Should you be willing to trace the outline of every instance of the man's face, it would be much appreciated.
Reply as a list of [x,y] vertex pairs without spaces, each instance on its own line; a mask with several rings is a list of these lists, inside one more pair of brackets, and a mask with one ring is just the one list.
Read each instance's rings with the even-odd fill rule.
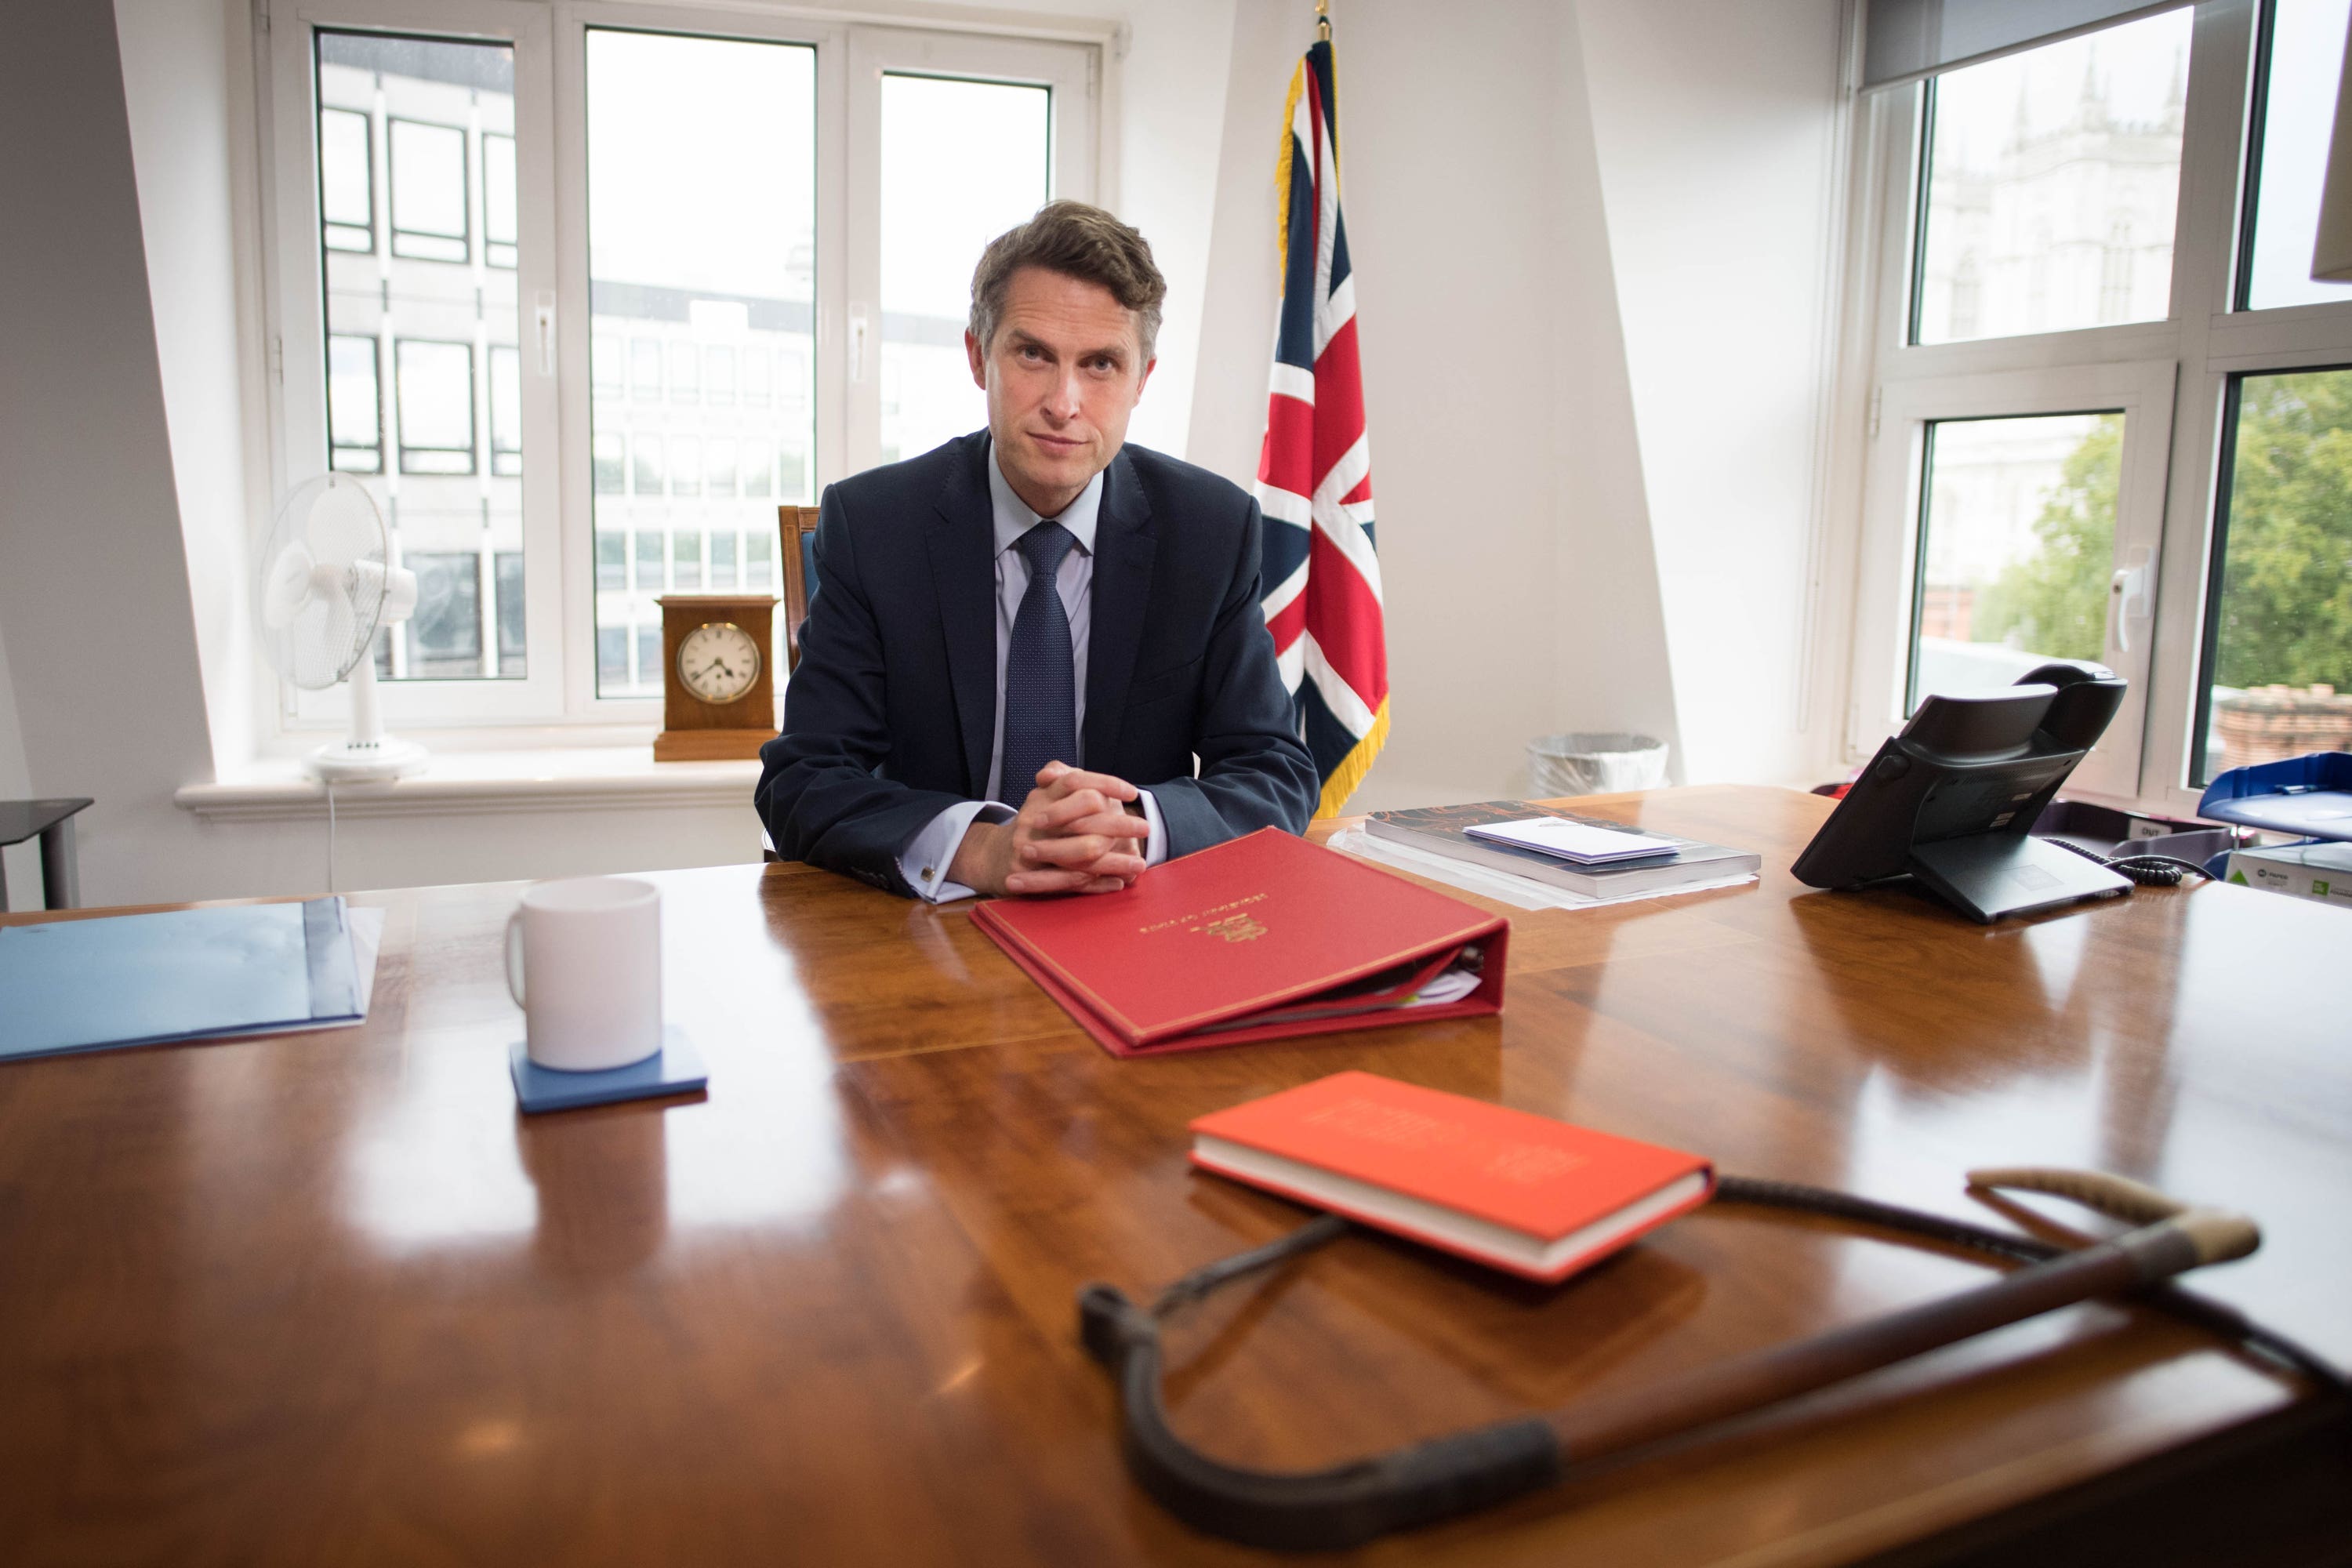
[[1058,516],[1109,462],[1123,444],[1127,425],[1155,362],[1143,362],[1132,313],[1103,286],[1035,267],[1024,267],[1011,277],[992,343],[984,349],[968,331],[964,337],[974,380],[986,391],[989,424],[1002,469],[1016,495],[1045,517]]

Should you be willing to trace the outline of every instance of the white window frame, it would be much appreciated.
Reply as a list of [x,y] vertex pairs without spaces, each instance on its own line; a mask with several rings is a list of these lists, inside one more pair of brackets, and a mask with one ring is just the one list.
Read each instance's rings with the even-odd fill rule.
[[2123,409],[2127,419],[2116,524],[2116,568],[2147,568],[2128,617],[2109,599],[2107,660],[2133,688],[2100,747],[2069,782],[2068,794],[2162,815],[2191,816],[2201,791],[2189,785],[2217,492],[2224,393],[2231,373],[2352,363],[2352,300],[2254,311],[2233,310],[2249,118],[2259,0],[2205,0],[2195,6],[2168,319],[2012,338],[1915,346],[1908,340],[1921,125],[1916,87],[1873,93],[1855,117],[1856,222],[1866,237],[1853,319],[1867,323],[1871,387],[1847,662],[1843,761],[1856,765],[1899,725],[1921,492],[1919,457],[1925,426],[1935,419]]
[[[264,410],[275,496],[318,471],[327,451],[322,270],[320,259],[312,32],[318,26],[509,43],[515,49],[519,268],[515,273],[522,339],[526,675],[519,679],[394,680],[379,687],[387,722],[412,731],[503,729],[514,743],[576,744],[584,726],[610,726],[634,739],[660,722],[661,699],[597,697],[584,89],[586,29],[604,26],[806,45],[815,48],[817,291],[812,394],[815,487],[873,465],[879,453],[879,80],[886,71],[1043,85],[1052,89],[1053,195],[1108,201],[1114,24],[992,13],[966,25],[937,16],[848,24],[835,12],[572,0],[263,0],[258,37],[264,309],[270,359]],[[265,672],[277,721],[276,750],[297,749],[345,721],[342,690],[303,692]],[[379,245],[388,221],[389,192],[375,196]],[[495,648],[493,616],[485,609],[486,647]],[[486,414],[479,461],[491,462]]]

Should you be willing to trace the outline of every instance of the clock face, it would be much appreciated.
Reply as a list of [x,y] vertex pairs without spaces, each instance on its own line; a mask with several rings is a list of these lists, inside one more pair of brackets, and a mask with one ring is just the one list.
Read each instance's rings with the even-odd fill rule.
[[678,677],[687,691],[709,704],[724,705],[740,700],[751,691],[761,670],[761,651],[753,637],[740,626],[730,622],[712,622],[695,628],[679,642],[676,662]]

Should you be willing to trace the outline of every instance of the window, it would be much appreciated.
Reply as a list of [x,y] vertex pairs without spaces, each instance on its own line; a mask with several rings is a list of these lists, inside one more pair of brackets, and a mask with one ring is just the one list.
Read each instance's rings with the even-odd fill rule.
[[2253,310],[2352,300],[2352,284],[2315,282],[2310,268],[2351,0],[2288,0],[2263,7],[2257,53],[2261,109],[2251,128],[2243,226],[2252,240],[2242,247],[2239,308]]
[[394,255],[445,262],[465,262],[469,258],[468,188],[466,131],[461,127],[394,118],[389,127]]
[[2352,370],[2232,376],[2223,417],[2224,452],[2199,692],[2195,778],[2317,751],[2352,750]]
[[985,424],[984,396],[972,381],[964,344],[973,263],[987,240],[1027,216],[1045,202],[1051,184],[1048,92],[1039,88],[890,73],[881,80],[882,371],[884,388],[880,442],[885,461],[918,454]]
[[521,405],[520,350],[511,345],[493,345],[489,350],[490,434],[493,474],[503,477],[520,476],[521,469]]
[[2105,650],[2105,616],[2124,422],[2116,413],[1932,422],[1927,427],[1906,715],[1928,694],[1974,694],[2014,683],[2024,673],[2052,659],[2099,660]]
[[374,247],[374,199],[373,129],[370,115],[356,110],[322,107],[319,121],[321,216],[325,245],[333,249],[367,252]]
[[394,350],[400,466],[402,473],[425,475],[470,475],[476,471],[473,351],[472,344],[404,338],[395,342]]
[[2167,313],[2174,214],[2179,171],[2191,14],[2186,7],[1937,76],[1922,89],[1924,155],[1912,341],[1935,343],[2160,319]]
[[518,264],[518,247],[515,139],[510,135],[487,131],[479,138],[483,163],[484,223],[487,264],[510,269]]
[[328,395],[332,468],[346,471],[373,474],[382,471],[383,431],[378,344],[374,338],[336,333],[329,338]]
[[[392,725],[657,721],[661,593],[727,588],[774,593],[775,505],[812,501],[824,482],[980,425],[982,405],[961,364],[964,294],[979,246],[1052,195],[1096,195],[1096,100],[1108,28],[1072,23],[1073,42],[863,25],[738,6],[641,8],[599,0],[263,0],[271,79],[265,101],[268,323],[285,371],[270,385],[278,493],[329,467],[362,476],[384,521],[387,553],[419,572],[418,612],[377,647]],[[343,699],[281,689],[280,721],[301,728],[339,722]]]
[[[586,34],[591,277],[599,329],[639,333],[638,395],[666,368],[667,398],[660,414],[613,407],[597,412],[598,428],[658,417],[666,433],[669,494],[687,500],[702,495],[704,440],[739,440],[747,429],[808,441],[814,415],[805,403],[750,421],[732,398],[734,356],[767,356],[780,342],[812,343],[814,316],[816,50],[792,44],[590,29]],[[635,500],[599,498],[599,521],[645,531],[698,527],[694,521],[630,510]],[[641,575],[639,600],[599,606],[633,626],[658,625],[659,613]],[[700,588],[700,553],[679,534],[676,587]],[[702,399],[703,363],[726,356],[727,397]],[[641,663],[636,686],[599,688],[605,695],[658,690],[660,671]],[[636,497],[657,495],[662,486],[641,467]],[[746,189],[764,193],[758,203],[740,199]]]
[[416,573],[421,586],[417,614],[398,628],[407,656],[404,661],[395,654],[396,673],[402,677],[468,676],[480,674],[484,645],[481,608],[480,559],[472,552],[420,552],[404,555],[401,564]]
[[1872,93],[1858,125],[1884,177],[1866,205],[1877,258],[1866,279],[1875,343],[1846,741],[1849,760],[1861,760],[1927,694],[1999,687],[2047,658],[2098,661],[2126,678],[2131,690],[2106,737],[2069,786],[2076,793],[2180,815],[2219,770],[2352,740],[2352,288],[2308,281],[2320,182],[2351,0],[2207,0]]

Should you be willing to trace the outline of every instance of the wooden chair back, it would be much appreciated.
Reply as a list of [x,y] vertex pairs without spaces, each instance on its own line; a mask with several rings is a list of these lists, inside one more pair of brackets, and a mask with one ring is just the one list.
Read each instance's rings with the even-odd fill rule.
[[807,614],[809,599],[816,588],[811,543],[818,524],[819,508],[812,506],[780,505],[778,509],[780,557],[783,584],[782,605],[787,671],[796,668],[800,656],[800,634]]

